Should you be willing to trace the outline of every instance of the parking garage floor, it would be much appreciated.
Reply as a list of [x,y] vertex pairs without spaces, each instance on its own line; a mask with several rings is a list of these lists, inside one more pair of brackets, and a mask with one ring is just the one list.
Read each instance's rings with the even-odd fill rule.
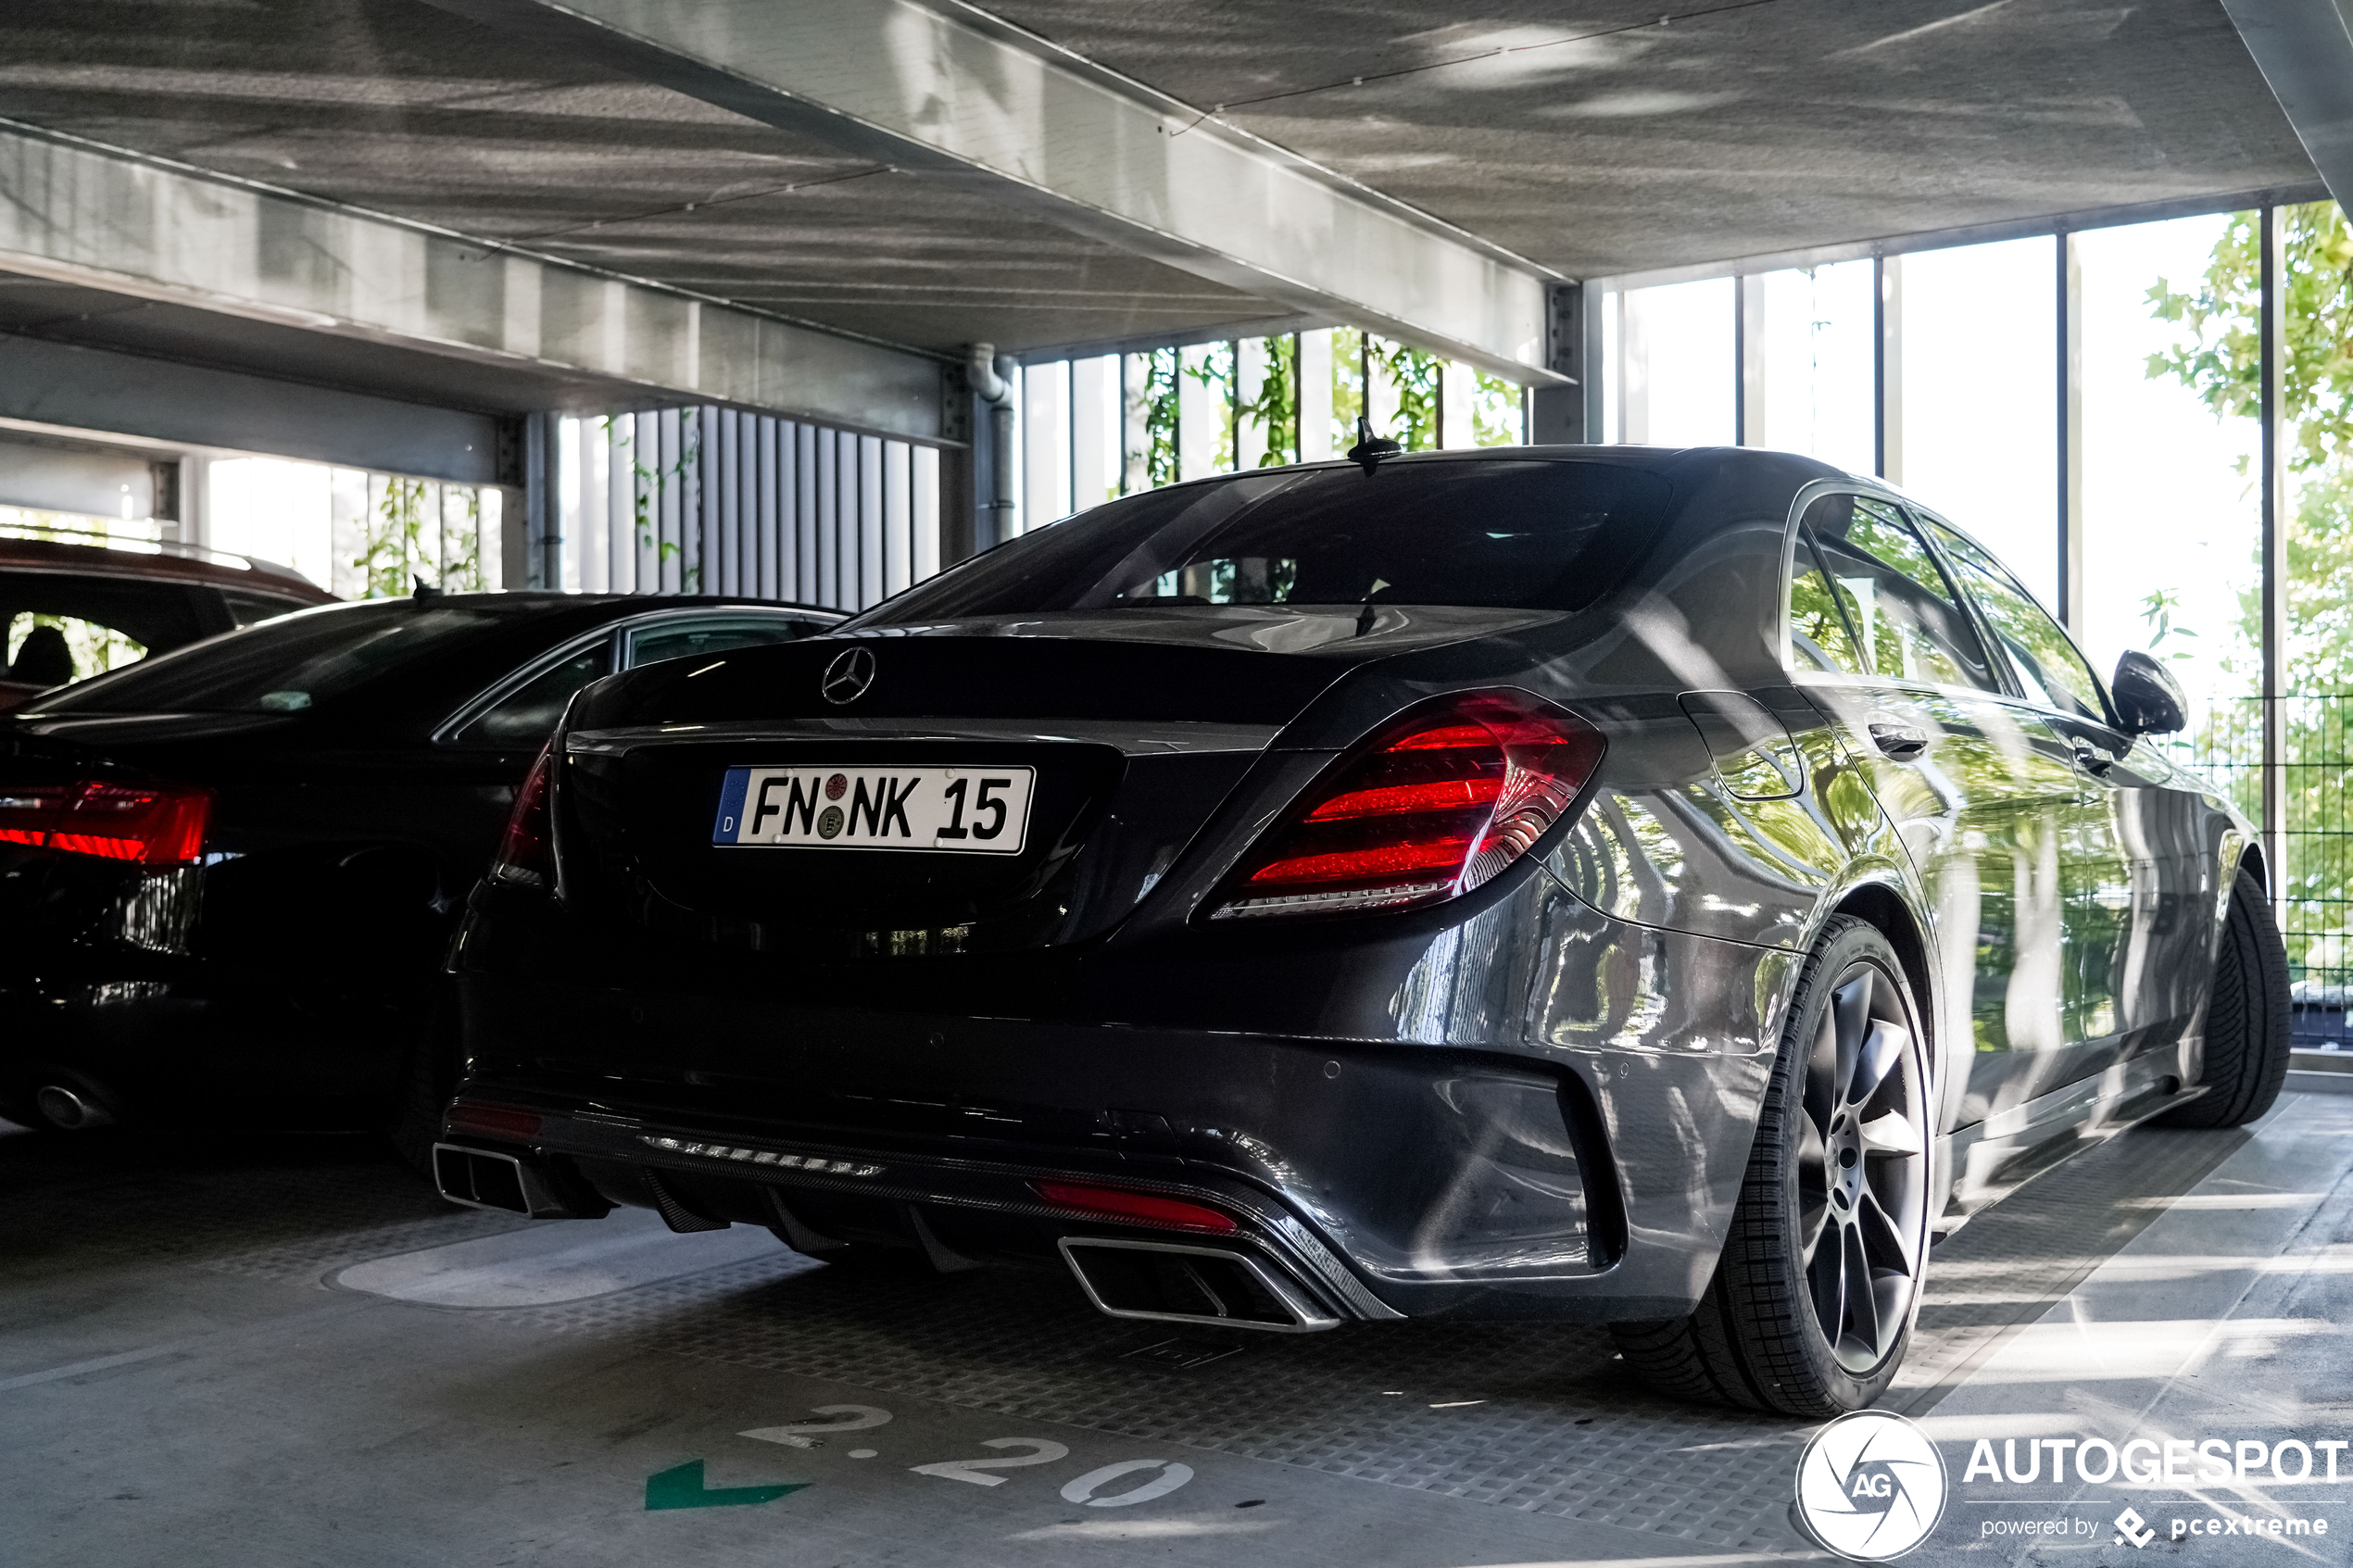
[[[362,1136],[208,1141],[12,1133],[0,1135],[0,1562],[15,1564],[1047,1563],[1466,1565],[1647,1562],[1664,1568],[1818,1557],[1790,1520],[1793,1474],[1808,1424],[1676,1405],[1647,1395],[1592,1329],[1409,1323],[1293,1337],[1176,1331],[1098,1316],[1061,1275],[820,1264],[750,1229],[674,1237],[646,1215],[542,1223],[447,1206]],[[1974,1438],[2146,1431],[2183,1437],[2353,1436],[2353,1096],[2304,1093],[2237,1133],[2131,1132],[2090,1149],[1942,1244],[1908,1367],[1886,1404],[1922,1421],[1947,1456],[1953,1501],[1919,1558],[2116,1563],[2143,1556],[2108,1521],[2127,1501],[2160,1531],[2148,1549],[2184,1562],[2353,1559],[2353,1456],[2343,1485],[2247,1480],[2149,1488],[1963,1481],[1962,1461]],[[2329,1518],[2329,1533],[2285,1544],[2171,1540],[2168,1521],[2270,1511]],[[2080,1520],[2023,1545],[1994,1519]]]

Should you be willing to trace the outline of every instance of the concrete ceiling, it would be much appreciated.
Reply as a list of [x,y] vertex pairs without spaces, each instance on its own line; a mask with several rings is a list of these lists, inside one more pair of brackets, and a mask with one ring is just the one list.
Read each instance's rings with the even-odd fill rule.
[[[1227,103],[1227,119],[1572,277],[1619,274],[1918,232],[2311,182],[2312,167],[2218,0],[2138,0],[2105,5],[2050,0],[1483,0],[1475,12],[1353,0],[1228,0],[1215,6],[1138,5],[1128,0],[1002,0],[993,10],[1055,43],[1203,107]],[[1667,10],[1705,13],[1661,28]]]
[[[1227,111],[1233,123],[1571,278],[1612,274],[2076,211],[2309,184],[2313,169],[2217,0],[2139,0],[2103,6],[2043,0],[1754,0],[1658,26],[1661,0],[1486,0],[1474,14],[1343,0],[1004,0],[993,13],[1165,94]],[[652,280],[886,341],[944,351],[981,339],[1013,349],[1188,331],[1270,314],[1265,302],[1019,213],[954,178],[900,173],[686,96],[569,59],[414,0],[16,0],[0,10],[0,117]],[[480,406],[509,403],[511,389],[483,387]]]
[[1252,298],[1025,217],[944,181],[902,175],[668,91],[535,53],[524,41],[407,0],[14,0],[0,8],[0,117],[573,259],[899,344],[949,350],[977,338],[1015,346],[1155,332],[1268,313]]

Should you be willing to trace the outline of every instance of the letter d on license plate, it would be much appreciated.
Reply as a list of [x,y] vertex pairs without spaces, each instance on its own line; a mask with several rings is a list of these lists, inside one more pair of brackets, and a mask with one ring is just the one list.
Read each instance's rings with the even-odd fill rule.
[[834,767],[730,768],[724,776],[712,835],[713,845],[727,847],[780,847],[1015,854],[1024,847],[1035,771],[1026,767]]

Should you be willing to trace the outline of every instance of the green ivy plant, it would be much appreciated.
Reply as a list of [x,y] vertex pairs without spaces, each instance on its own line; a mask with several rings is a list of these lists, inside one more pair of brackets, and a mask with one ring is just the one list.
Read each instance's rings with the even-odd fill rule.
[[[699,460],[700,420],[683,419],[679,456],[673,463],[656,468],[635,454],[633,416],[608,416],[602,422],[608,440],[613,446],[630,451],[634,526],[639,549],[654,553],[658,570],[684,554],[683,541],[661,535],[660,505],[673,480],[682,486]],[[681,571],[681,591],[696,592],[699,578],[699,565],[688,564]]]
[[1368,350],[1371,364],[1386,373],[1398,393],[1398,412],[1395,428],[1375,434],[1388,434],[1408,451],[1437,449],[1440,445],[1440,409],[1442,361],[1439,356],[1375,335],[1369,340]]
[[1176,349],[1162,349],[1149,353],[1145,387],[1146,483],[1153,488],[1176,483],[1178,477],[1176,441],[1178,399],[1177,387],[1179,355]]
[[422,539],[427,482],[385,476],[374,507],[362,525],[359,552],[351,562],[363,586],[363,597],[396,597],[408,595],[420,573],[414,568],[423,560]]
[[1264,369],[1256,396],[1239,404],[1238,421],[1251,421],[1263,433],[1265,447],[1252,467],[1277,466],[1294,461],[1300,450],[1298,382],[1299,340],[1295,333],[1265,339]]

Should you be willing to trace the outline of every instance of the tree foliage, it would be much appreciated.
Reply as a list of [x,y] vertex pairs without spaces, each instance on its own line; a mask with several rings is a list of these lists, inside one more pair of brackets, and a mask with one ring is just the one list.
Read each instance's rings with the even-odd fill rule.
[[[2282,383],[2291,502],[2287,519],[2287,675],[2291,689],[2310,693],[2353,690],[2353,232],[2335,202],[2321,202],[2284,208]],[[2259,214],[2235,214],[2214,247],[2207,271],[2192,287],[2177,290],[2160,278],[2148,295],[2154,316],[2182,328],[2182,342],[2147,361],[2149,377],[2179,380],[2221,418],[2259,418],[2261,330]],[[2240,635],[2245,647],[2260,648],[2260,592],[2251,588],[2241,596]],[[2150,607],[2151,624],[2170,606]]]
[[[2347,907],[2353,905],[2353,869],[2340,851],[2353,768],[2348,766],[2348,696],[2353,696],[2353,231],[2334,202],[2285,208],[2281,370],[2286,480],[2292,498],[2285,516],[2286,616],[2283,655],[2287,689],[2301,695],[2284,704],[2287,843],[2281,886],[2288,907],[2286,939],[2295,971],[2310,981],[2342,985],[2348,975]],[[2161,278],[2148,295],[2154,315],[2182,328],[2182,342],[2147,361],[2149,377],[2181,381],[2221,419],[2260,417],[2261,302],[2259,215],[2240,212],[2228,224],[2196,287],[2175,291]],[[2247,814],[2260,822],[2261,703],[2243,700],[2215,704],[2196,735],[2196,752]],[[2260,649],[2262,615],[2259,587],[2240,594],[2239,646]],[[2158,594],[2144,611],[2161,635],[2186,630],[2170,625],[2171,598]],[[2227,659],[2223,667],[2253,684],[2258,672]]]

